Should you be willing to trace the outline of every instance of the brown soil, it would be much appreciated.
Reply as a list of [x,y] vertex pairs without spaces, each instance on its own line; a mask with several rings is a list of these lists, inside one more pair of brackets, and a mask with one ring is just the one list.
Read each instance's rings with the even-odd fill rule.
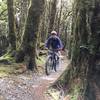
[[66,68],[69,63],[69,62],[64,56],[64,58],[61,63],[61,66],[59,67],[57,72],[53,72],[48,76],[44,74],[42,75],[37,75],[37,74],[32,72],[24,73],[20,75],[12,75],[8,77],[0,78],[0,100],[54,100],[50,98],[52,97],[48,97],[45,92],[46,92],[49,86],[58,79],[58,78]]

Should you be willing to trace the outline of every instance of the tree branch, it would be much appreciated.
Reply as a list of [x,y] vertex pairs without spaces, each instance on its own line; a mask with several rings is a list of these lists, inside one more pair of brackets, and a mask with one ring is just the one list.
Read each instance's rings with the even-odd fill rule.
[[7,9],[3,10],[0,14],[0,18],[4,13],[6,11],[8,10]]

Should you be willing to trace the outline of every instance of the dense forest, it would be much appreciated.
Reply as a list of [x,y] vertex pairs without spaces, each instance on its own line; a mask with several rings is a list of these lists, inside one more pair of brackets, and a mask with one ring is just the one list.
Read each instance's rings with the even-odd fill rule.
[[[100,83],[99,79],[100,71],[100,13],[100,0],[0,0],[0,100],[57,100],[100,100]],[[49,76],[45,75],[45,64],[47,57],[48,50],[45,46],[45,42],[48,38],[53,30],[55,30],[58,36],[61,40],[63,44],[63,48],[61,52],[62,57],[61,60],[60,69],[56,72]],[[41,76],[51,79],[55,77],[55,78],[50,84],[50,80],[45,82],[42,78],[40,81]],[[24,85],[29,88],[22,93],[22,90],[20,94],[20,91]],[[13,80],[13,84],[17,83],[16,87],[10,87]],[[36,88],[31,87],[35,84],[35,85],[39,84],[41,86]],[[22,82],[21,77],[26,83],[19,83]],[[16,89],[11,93],[11,88]],[[44,95],[50,99],[44,99]],[[19,85],[21,87],[16,91]],[[37,91],[41,92],[39,96]],[[7,86],[10,88],[8,92]],[[19,94],[16,97],[15,94]],[[27,94],[22,94],[25,92]],[[29,81],[31,83],[27,83]],[[59,70],[64,69],[61,71]],[[15,92],[18,91],[18,93]],[[14,86],[16,85],[11,85]]]

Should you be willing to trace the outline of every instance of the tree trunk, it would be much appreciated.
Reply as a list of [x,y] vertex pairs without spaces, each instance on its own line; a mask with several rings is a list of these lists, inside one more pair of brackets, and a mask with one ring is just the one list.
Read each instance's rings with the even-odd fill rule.
[[[17,4],[15,1],[16,9],[16,15],[15,16],[16,20],[15,18],[16,30],[16,47],[19,48],[21,44],[22,40],[21,42],[22,38],[22,34],[24,30],[26,20],[27,16],[29,3],[31,1],[27,0],[19,0],[18,2],[17,0]],[[17,10],[17,8],[18,8],[18,9]]]
[[36,62],[36,48],[37,42],[38,30],[40,21],[40,17],[42,14],[44,7],[44,0],[38,0],[40,1],[35,0],[31,0],[31,6],[29,8],[28,15],[26,23],[25,30],[23,37],[22,47],[25,54],[26,55],[27,55],[29,59],[28,58],[28,63],[27,68],[31,70],[36,69],[36,65],[37,67]]
[[57,0],[52,0],[51,5],[50,15],[50,19],[48,20],[50,20],[49,25],[48,33],[52,33],[51,32],[54,28],[54,24],[56,12],[57,7],[56,9],[57,4]]
[[[73,84],[73,82],[74,80],[79,78],[81,79],[83,83],[82,84],[83,87],[81,92],[83,97],[83,100],[96,100],[96,96],[95,91],[93,87],[93,81],[94,79],[94,82],[98,88],[100,87],[96,84],[99,84],[100,83],[97,79],[95,83],[94,77],[96,73],[95,69],[96,65],[97,58],[99,58],[99,62],[100,60],[100,22],[99,24],[100,18],[100,1],[98,0],[89,0],[91,1],[85,0],[75,0],[74,7],[73,15],[72,30],[73,28],[72,32],[73,36],[72,41],[72,45],[71,50],[72,48],[71,59],[71,65],[68,70],[66,70],[62,77],[56,82],[61,82],[64,81],[63,84],[65,87],[65,84]],[[100,72],[100,67],[99,69],[99,74]],[[99,56],[97,56],[98,54],[99,52]],[[57,84],[59,83],[55,83]],[[92,87],[91,85],[92,83]]]
[[62,13],[63,5],[63,1],[61,0],[61,6],[58,19],[58,24],[57,31],[59,35],[60,22],[61,22]]
[[9,33],[8,38],[9,36],[9,42],[11,46],[11,51],[14,50],[16,50],[16,42],[15,29],[15,25],[14,12],[13,4],[13,0],[7,0],[8,14],[8,23],[9,29]]

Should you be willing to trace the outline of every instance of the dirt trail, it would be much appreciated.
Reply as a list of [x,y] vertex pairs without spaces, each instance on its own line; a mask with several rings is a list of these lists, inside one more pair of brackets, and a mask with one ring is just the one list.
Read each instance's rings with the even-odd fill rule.
[[0,78],[0,100],[53,100],[49,98],[47,98],[47,97],[45,93],[45,92],[50,85],[58,78],[65,69],[69,63],[69,62],[65,57],[64,60],[61,61],[61,65],[58,70],[57,72],[52,72],[52,74],[48,76],[44,75],[41,75],[39,76],[34,73],[26,74],[25,73],[20,75],[15,76],[15,75],[3,78]]

